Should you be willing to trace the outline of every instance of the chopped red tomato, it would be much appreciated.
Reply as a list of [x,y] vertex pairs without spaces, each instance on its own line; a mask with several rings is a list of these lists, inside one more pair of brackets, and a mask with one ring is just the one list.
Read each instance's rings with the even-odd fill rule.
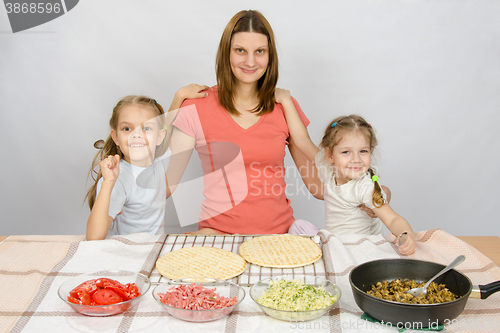
[[89,293],[85,292],[87,291],[83,291],[78,295],[80,296],[80,300],[82,305],[94,305],[92,299],[92,298]]
[[79,299],[74,297],[68,296],[68,301],[75,304],[80,304],[80,300]]
[[129,297],[129,294],[125,292],[120,288],[114,286],[110,286],[105,289],[107,289],[112,291],[118,295],[124,300],[128,300],[136,297]]
[[97,291],[97,287],[95,281],[97,280],[89,280],[81,284],[72,290],[73,291],[77,292],[78,290],[82,290],[86,292],[91,295],[96,291]]
[[115,304],[132,299],[141,295],[138,290],[137,286],[133,283],[129,283],[125,285],[115,280],[104,278],[100,278],[98,279],[88,280],[79,285],[69,292],[68,301],[75,304],[90,305],[90,306]]
[[101,289],[95,292],[92,297],[95,302],[101,305],[106,305],[119,303],[123,301],[123,298],[111,289],[107,288],[108,289]]
[[140,295],[138,288],[134,283],[130,283],[126,285],[128,288],[129,297],[132,298],[134,298]]

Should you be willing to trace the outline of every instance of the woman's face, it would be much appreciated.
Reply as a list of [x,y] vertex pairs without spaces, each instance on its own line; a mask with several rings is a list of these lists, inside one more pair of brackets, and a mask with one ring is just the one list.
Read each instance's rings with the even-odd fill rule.
[[269,61],[269,50],[267,37],[264,34],[252,32],[238,32],[233,35],[231,41],[230,63],[233,75],[239,83],[248,84],[257,84],[257,81],[265,74]]

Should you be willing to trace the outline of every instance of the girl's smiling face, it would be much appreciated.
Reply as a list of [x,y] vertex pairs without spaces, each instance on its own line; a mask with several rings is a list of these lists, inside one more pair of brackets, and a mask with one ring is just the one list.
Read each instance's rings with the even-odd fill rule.
[[238,32],[233,35],[231,40],[230,61],[232,72],[234,76],[239,83],[254,84],[263,76],[267,69],[269,61],[269,50],[267,36],[261,33],[249,32]]
[[367,171],[370,166],[371,160],[371,152],[370,143],[367,137],[359,131],[346,132],[342,139],[332,150],[328,149],[325,149],[325,153],[329,162],[333,164],[335,176],[336,184],[340,186],[354,179],[358,179]]
[[161,128],[158,120],[154,111],[150,108],[138,105],[127,105],[119,110],[117,129],[111,129],[111,136],[113,140],[120,149],[124,156],[124,160],[136,166],[145,167],[152,165],[155,154],[156,146],[161,144],[166,134],[165,130]]

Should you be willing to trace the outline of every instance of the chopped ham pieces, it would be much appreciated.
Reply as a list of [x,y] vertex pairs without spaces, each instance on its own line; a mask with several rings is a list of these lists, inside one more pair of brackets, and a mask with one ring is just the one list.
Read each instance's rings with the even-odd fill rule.
[[172,307],[191,310],[204,310],[219,309],[231,306],[237,303],[236,297],[224,297],[215,292],[216,288],[212,289],[204,288],[203,286],[193,283],[189,285],[180,285],[169,288],[168,292],[157,295],[160,296],[160,301]]

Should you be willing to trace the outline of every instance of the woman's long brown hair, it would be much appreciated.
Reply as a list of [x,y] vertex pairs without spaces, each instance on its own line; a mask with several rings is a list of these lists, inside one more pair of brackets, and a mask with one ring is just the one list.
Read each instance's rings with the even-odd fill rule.
[[230,114],[240,115],[234,105],[233,93],[236,79],[233,74],[230,63],[231,41],[233,34],[240,32],[254,32],[263,34],[267,37],[269,52],[269,60],[267,69],[263,76],[258,80],[258,95],[259,103],[252,112],[261,115],[270,112],[274,109],[275,101],[274,95],[279,73],[278,72],[278,59],[273,30],[267,20],[260,12],[251,10],[244,10],[236,14],[228,23],[222,35],[219,46],[216,59],[216,72],[218,88],[218,98],[220,105],[224,107]]

